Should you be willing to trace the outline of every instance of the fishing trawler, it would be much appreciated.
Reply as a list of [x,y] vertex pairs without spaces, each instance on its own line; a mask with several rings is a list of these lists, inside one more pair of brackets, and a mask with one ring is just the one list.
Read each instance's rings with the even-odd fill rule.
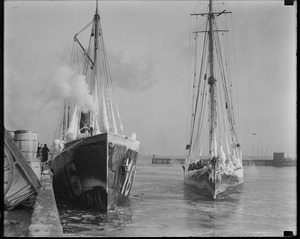
[[[187,163],[183,166],[185,187],[193,189],[197,194],[213,199],[217,199],[218,195],[230,193],[235,187],[243,182],[242,153],[238,129],[238,120],[236,117],[236,107],[234,99],[237,99],[234,77],[235,74],[231,64],[232,58],[229,51],[232,47],[232,42],[227,30],[222,27],[228,27],[225,19],[221,19],[232,13],[228,11],[213,9],[212,0],[209,3],[208,12],[204,13],[192,13],[191,17],[196,17],[196,26],[205,26],[205,29],[197,29],[192,32],[194,41],[192,45],[194,50],[192,54],[194,58],[194,65],[192,69],[193,74],[190,127],[188,134],[188,142],[186,146],[186,151]],[[198,19],[206,18],[206,24],[198,24]],[[199,53],[201,57],[197,57]]]
[[[139,144],[134,133],[129,137],[122,135],[123,128],[114,94],[112,81],[109,70],[107,55],[104,45],[103,35],[97,1],[96,4],[96,10],[92,21],[74,36],[74,42],[76,50],[80,53],[81,58],[75,58],[80,55],[74,51],[72,55],[72,65],[75,69],[79,69],[78,75],[79,79],[83,80],[87,85],[89,99],[88,103],[76,102],[70,97],[64,100],[64,104],[62,116],[59,121],[53,146],[56,151],[55,155],[49,160],[49,165],[53,173],[53,186],[56,197],[62,197],[89,207],[107,211],[114,208],[123,199],[129,196],[135,174],[137,160],[138,156]],[[79,38],[88,29],[90,29],[88,45],[85,49]],[[85,91],[84,86],[80,90]]]

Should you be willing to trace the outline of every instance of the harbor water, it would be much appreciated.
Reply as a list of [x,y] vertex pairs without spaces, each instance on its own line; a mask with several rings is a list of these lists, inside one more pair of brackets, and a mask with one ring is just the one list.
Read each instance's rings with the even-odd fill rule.
[[238,187],[232,194],[222,197],[215,201],[200,198],[190,190],[184,187],[183,170],[180,164],[151,164],[151,158],[140,158],[137,167],[136,177],[128,200],[121,206],[110,212],[108,216],[94,210],[85,209],[57,199],[59,213],[65,236],[76,237],[94,236],[125,237],[129,236],[136,237],[189,236],[222,236],[226,237],[233,236],[283,236],[285,231],[292,231],[295,236],[297,232],[296,167],[244,166],[244,183]]

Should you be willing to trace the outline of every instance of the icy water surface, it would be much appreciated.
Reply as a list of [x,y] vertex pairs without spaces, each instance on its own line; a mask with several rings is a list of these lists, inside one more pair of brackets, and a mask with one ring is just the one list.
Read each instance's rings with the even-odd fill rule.
[[106,216],[105,214],[58,201],[58,209],[65,236],[84,237],[84,236],[141,237],[188,236],[283,236],[284,231],[293,231],[294,235],[297,233],[296,226],[296,167],[284,167],[280,168],[257,166],[244,166],[244,183],[231,194],[223,197],[216,201],[202,199],[184,187],[183,178],[183,171],[180,164],[166,165],[151,164],[151,158],[139,161],[135,178],[129,200]]

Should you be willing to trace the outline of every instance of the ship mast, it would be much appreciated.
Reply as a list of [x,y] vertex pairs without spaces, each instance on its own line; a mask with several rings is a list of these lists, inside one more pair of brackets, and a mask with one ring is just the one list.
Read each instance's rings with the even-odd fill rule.
[[[97,76],[97,52],[99,45],[99,24],[100,18],[98,10],[98,0],[96,2],[96,11],[93,20],[93,24],[91,36],[92,38],[94,35],[94,44],[93,55],[94,57],[93,62],[87,53],[86,56],[88,59],[92,64],[92,70],[91,81],[90,94],[93,95],[94,87]],[[90,125],[90,121],[91,115],[90,111],[86,113],[82,112],[81,115],[80,123],[81,133],[84,133],[89,130],[92,125]]]
[[[208,49],[209,77],[208,76],[209,94],[210,103],[209,114],[210,121],[209,130],[209,154],[210,158],[217,156],[217,152],[215,143],[214,143],[216,135],[217,119],[217,109],[216,80],[214,76],[214,51],[213,36],[213,32],[226,32],[229,30],[214,30],[213,27],[215,16],[219,16],[223,14],[232,13],[227,11],[217,12],[213,12],[212,5],[212,0],[209,0],[209,13],[198,13],[190,14],[195,16],[199,15],[208,17],[208,30],[202,31],[197,31],[193,33],[208,33]],[[192,134],[191,136],[190,145],[187,145],[188,149],[192,143]]]
[[213,42],[213,26],[214,14],[212,11],[212,0],[210,0],[209,5],[209,11],[208,15],[209,29],[208,33],[209,41],[209,69],[210,69],[208,81],[209,86],[210,98],[210,113],[209,111],[210,119],[209,141],[209,154],[210,158],[217,155],[215,155],[216,151],[214,143],[215,135],[215,130],[217,126],[217,116],[216,105],[217,101],[216,96],[216,80],[214,77],[214,63],[213,65],[214,58],[213,53],[214,49]]
[[[96,11],[94,17],[94,31],[95,29],[94,36],[94,64],[92,80],[92,86],[95,84],[97,71],[97,52],[99,45],[99,25],[100,17],[98,11],[98,0],[96,2]],[[93,87],[91,87],[91,91],[92,90],[95,88]],[[90,93],[93,94],[93,92]]]

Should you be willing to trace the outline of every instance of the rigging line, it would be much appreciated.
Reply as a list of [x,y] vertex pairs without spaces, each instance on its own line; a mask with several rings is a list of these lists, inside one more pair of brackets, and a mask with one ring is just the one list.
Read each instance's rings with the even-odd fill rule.
[[72,52],[73,52],[70,59],[70,66],[74,71],[74,67],[76,56],[77,51],[76,50],[77,47],[74,41],[73,43]]
[[[100,48],[103,57],[102,59],[103,69],[105,73],[106,78],[105,76],[106,83],[108,87],[112,86],[112,80],[110,74],[109,66],[108,61],[108,59],[104,42],[104,38],[102,33],[100,39],[102,43],[101,46],[101,50]],[[102,32],[102,28],[101,24],[99,25],[100,31],[101,32]]]
[[216,95],[219,96],[217,100],[218,104],[216,105],[217,117],[218,115],[217,119],[218,123],[217,125],[218,125],[219,136],[220,138],[221,134],[222,123],[224,123],[224,119],[225,120],[222,113],[223,113],[222,110],[224,108],[219,106],[222,105],[224,103],[223,100],[221,93],[223,91],[219,88],[221,87],[217,87],[217,92],[218,92],[220,93]]
[[[190,127],[191,125],[190,132],[190,140],[189,145],[191,145],[192,141],[192,137],[194,125],[195,117],[196,113],[194,109],[194,105],[195,103],[194,101],[195,93],[196,87],[195,89],[196,83],[196,73],[197,55],[197,39],[198,35],[196,32],[194,39],[194,58],[193,81],[192,95],[191,110],[191,118]],[[197,29],[198,21],[198,16],[196,16],[195,27],[195,29]]]
[[219,57],[218,56],[219,62],[219,64],[221,68],[221,75],[223,78],[223,86],[226,100],[229,105],[227,109],[228,113],[229,123],[230,123],[232,132],[235,134],[234,125],[233,127],[234,121],[232,111],[232,103],[230,100],[228,93],[228,87],[226,82],[223,60],[221,53],[220,44],[220,42],[218,34],[216,34],[216,51]]
[[65,118],[67,109],[66,100],[66,98],[64,101],[63,114],[62,119],[63,117],[63,123],[62,124],[63,126],[61,131],[63,132],[59,132],[63,135],[62,138],[64,138],[64,133],[66,129],[66,116]]
[[[198,117],[198,120],[196,138],[199,138],[199,134],[201,136],[202,131],[205,120],[203,120],[207,117],[204,117],[205,109],[206,111],[207,95],[207,89],[208,83],[207,85],[206,80],[202,80],[202,86],[200,86],[200,89],[203,89],[201,95],[200,113]],[[208,67],[208,62],[206,62],[206,72]],[[204,54],[206,57],[206,52]],[[207,49],[206,47],[205,49]]]
[[64,123],[62,127],[60,125],[60,131],[59,135],[60,139],[65,139],[66,130],[67,130],[69,125],[67,124],[69,123],[68,120],[69,120],[68,115],[69,111],[68,113],[69,105],[68,98],[64,98],[63,105],[64,106],[63,109],[62,115],[63,121]]
[[194,143],[194,151],[197,155],[199,152],[199,147],[201,151],[203,151],[203,147],[206,146],[207,148],[207,142],[209,142],[205,139],[208,137],[209,124],[209,120],[205,120],[205,122],[203,119],[203,124],[206,124],[204,125],[203,126],[204,131],[199,135],[199,130],[197,136],[198,137],[196,142],[198,143]]
[[[105,48],[103,35],[101,33],[100,39],[99,37],[100,44],[99,51],[99,55],[101,55],[102,56],[101,61],[101,68],[103,72],[102,71],[102,76],[104,76],[105,76],[104,79],[102,78],[104,81],[103,83],[105,83],[105,86],[106,88],[109,83],[109,74],[107,69],[108,67],[106,53]],[[99,25],[100,31],[101,29],[101,25]]]
[[[199,117],[198,118],[197,130],[196,133],[195,140],[198,140],[198,142],[196,141],[198,143],[202,141],[200,140],[203,130],[204,128],[205,130],[204,123],[207,122],[205,115],[204,115],[206,110],[207,102],[207,94],[205,93],[202,96],[201,108]],[[205,92],[206,92],[207,88],[207,84],[204,83],[203,89],[204,88],[203,92]]]
[[[226,100],[224,103],[225,96],[224,97],[224,93],[221,89],[221,87],[218,87],[219,94],[220,96],[219,101],[220,99],[220,103],[218,107],[218,110],[221,111],[221,114],[220,113],[219,111],[219,115],[223,115],[222,116],[224,117],[219,117],[220,121],[219,122],[219,134],[221,137],[221,126],[223,125],[224,134],[226,135],[227,134],[225,116],[225,112],[224,108],[225,108],[224,106],[226,102]],[[222,123],[221,121],[222,118]]]
[[101,49],[100,49],[102,53],[103,59],[102,57],[103,70],[105,75],[104,76],[104,82],[105,88],[104,86],[105,95],[105,99],[108,104],[107,104],[106,108],[108,116],[109,121],[109,125],[110,131],[115,131],[115,125],[113,112],[111,99],[110,94],[111,93],[110,90],[111,83],[109,77],[109,75],[107,67],[108,67],[104,44],[103,38],[101,38],[102,42]]
[[[197,112],[198,103],[200,88],[201,81],[203,81],[204,80],[199,78],[197,91],[197,95],[196,97],[194,109],[192,109],[192,111],[194,114],[193,120],[192,123],[191,131],[190,142],[190,146],[192,143],[194,129],[195,119]],[[206,51],[207,38],[207,34],[205,34],[204,37],[204,42],[202,51],[203,53],[201,61],[200,68],[199,77],[201,77],[203,75],[202,72],[204,60],[205,55]],[[207,22],[206,29],[208,26],[208,20]]]
[[77,50],[77,46],[73,41],[73,51],[72,49],[73,53],[70,59],[70,66],[74,71],[75,65],[74,67],[75,63]]
[[[227,79],[230,79],[231,82],[230,62],[229,64],[230,58],[230,44],[228,44],[228,40],[229,38],[227,37],[229,34],[228,35],[223,33],[222,36],[224,36],[223,39],[222,44],[223,42],[223,46],[225,58],[225,67],[227,74]],[[226,30],[228,28],[227,23],[227,18],[225,15],[225,26]],[[227,46],[226,44],[227,42]],[[230,91],[231,93],[231,90]]]
[[[226,50],[224,51],[225,55],[225,68],[224,67],[223,59],[222,56],[221,51],[221,47],[219,53],[221,58],[221,59],[219,63],[222,68],[222,76],[224,77],[223,82],[223,86],[227,103],[229,104],[229,107],[227,109],[228,113],[229,123],[231,126],[232,133],[233,132],[235,132],[234,123],[233,107],[231,99],[229,96],[229,91],[231,96],[232,94],[231,87],[229,87],[228,88],[228,83],[230,86],[233,84],[231,83],[226,81],[228,81],[227,79],[231,79],[230,77],[230,73],[226,59],[229,58],[226,53],[228,52]],[[224,40],[227,39],[229,39],[225,37],[224,36],[223,44],[227,43],[229,42]],[[226,67],[226,71],[228,75],[228,76],[226,79],[225,74],[225,69]],[[221,46],[219,37],[218,39],[219,47]],[[224,44],[224,49],[227,49]]]
[[[112,111],[114,106],[116,111],[119,123],[119,129],[122,133],[123,131],[123,126],[119,111],[118,106],[117,99],[115,95],[115,90],[110,71],[110,68],[108,62],[108,58],[106,50],[104,54],[104,55],[106,59],[107,65],[108,76],[110,84],[110,92],[112,96]],[[114,117],[114,114],[113,115]],[[116,129],[117,131],[117,128]]]
[[78,142],[63,150],[58,154],[56,155],[52,158],[49,160],[54,160],[54,158],[55,158],[63,153],[68,150],[75,147],[75,146],[84,140],[85,140],[85,136],[84,138],[81,138]]
[[[197,79],[196,77],[196,73],[197,55],[197,40],[198,34],[196,34],[194,40],[195,38],[195,46],[194,59],[194,63],[193,80],[193,90],[191,111],[192,115],[191,120],[191,135],[194,127],[194,124],[196,116],[196,109],[194,109],[195,105],[195,99],[196,83]],[[199,92],[199,85],[197,88]],[[191,141],[190,142],[191,144]]]
[[[240,132],[240,125],[239,121],[240,123],[239,112],[239,103],[238,96],[238,92],[237,88],[238,89],[237,85],[238,85],[237,75],[236,64],[236,53],[235,49],[234,34],[233,18],[231,15],[231,19],[232,31],[232,37],[233,53],[234,70],[235,76],[234,78],[235,82],[236,99],[237,105],[237,109],[238,125],[238,129]],[[241,143],[241,138],[238,138],[238,142]]]
[[187,80],[188,78],[187,85],[187,93],[186,110],[186,122],[185,138],[185,142],[188,142],[189,144],[188,138],[189,140],[189,134],[188,130],[189,122],[188,124],[190,112],[189,111],[190,104],[189,104],[191,96],[190,98],[190,78],[191,60],[192,43],[192,39],[191,26],[191,21],[192,17],[190,15],[189,22],[189,51],[188,68],[188,73]]
[[[224,87],[224,81],[226,85],[226,79],[225,74],[223,61],[222,54],[221,46],[220,41],[219,34],[216,33],[216,42],[215,40],[216,44],[215,45],[216,53],[218,61],[217,61],[219,64],[220,70],[219,75],[220,73],[220,78],[221,82],[223,82],[222,86],[223,84],[224,91],[226,91],[226,87]],[[226,102],[227,102],[228,98],[227,100],[225,96]]]
[[74,51],[75,46],[75,42],[73,41],[71,55],[69,64],[71,67],[73,56],[74,58],[74,53],[75,49]]
[[87,75],[89,65],[94,68],[95,66],[90,62],[89,58],[91,51],[93,42],[95,42],[91,39],[93,38],[91,36],[89,40],[88,48],[84,55],[85,58],[84,63],[83,74],[86,75]]
[[102,44],[101,49],[103,56],[103,65],[105,73],[105,81],[106,85],[105,89],[106,99],[108,103],[109,109],[107,109],[107,111],[109,115],[110,123],[110,127],[112,130],[112,131],[117,133],[117,129],[116,124],[114,113],[113,102],[111,96],[112,98],[112,89],[113,85],[109,70],[108,59],[106,51],[104,45],[104,40],[102,34],[101,36]]
[[[208,138],[208,137],[209,131],[208,133],[209,129],[209,123],[210,122],[206,121],[207,125],[204,129],[205,129],[203,139]],[[207,151],[208,149],[207,154],[208,156],[209,154],[209,147],[210,146],[206,145],[207,147]],[[203,141],[206,142],[208,141]]]
[[[112,79],[108,62],[108,58],[107,53],[104,46],[104,40],[102,36],[103,47],[104,61],[106,66],[105,68],[107,72],[108,81],[109,89],[109,95],[111,106],[111,111],[113,123],[116,131],[117,131],[116,122],[114,114],[114,107],[112,107],[115,105],[116,110],[119,122],[119,127],[121,131],[123,131],[123,127],[117,104],[117,102],[116,98],[114,94],[114,85]],[[112,96],[113,98],[113,99],[111,98]],[[114,102],[114,105],[113,104]]]
[[60,132],[58,131],[60,131],[59,127],[61,123],[62,119],[61,121],[62,117],[62,113],[60,110],[60,113],[58,117],[57,123],[54,135],[54,138],[58,138],[56,137],[59,136]]
[[[199,87],[199,91],[201,91],[201,98],[200,113],[195,115],[197,121],[196,128],[194,131],[196,131],[196,135],[194,137],[194,144],[193,142],[194,148],[197,148],[199,141],[200,136],[201,138],[203,127],[205,120],[203,119],[207,118],[204,116],[206,108],[207,98],[207,88],[208,84],[206,84],[206,80],[202,80],[201,83],[201,84]],[[206,64],[206,70],[207,72],[208,65],[207,61]],[[206,52],[204,51],[203,55],[206,56]],[[206,47],[203,49],[207,49]],[[203,77],[201,76],[200,76],[201,78]],[[206,58],[205,56],[204,58]],[[203,67],[205,66],[201,66]]]
[[[88,54],[90,54],[93,61],[91,65],[90,82],[90,87],[91,85],[90,92],[93,96],[95,90],[94,88],[97,75],[98,67],[97,48],[99,38],[98,37],[98,27],[97,29],[98,23],[98,18],[96,18],[97,11],[95,14],[93,25],[91,31],[90,41],[89,43]],[[89,63],[87,58],[87,65]]]
[[[202,108],[203,100],[203,95],[205,87],[205,76],[203,76],[202,71],[202,67],[204,70],[204,61],[206,54],[205,48],[203,48],[203,52],[202,53],[203,59],[200,64],[199,72],[198,77],[198,81],[197,92],[195,92],[195,94],[197,93],[197,97],[195,101],[195,107],[193,111],[194,111],[194,119],[195,123],[193,124],[195,125],[193,129],[195,133],[196,132],[199,130],[199,126],[200,122],[197,121],[202,121],[203,110],[202,112],[203,106]],[[196,137],[195,135],[193,140],[197,139],[197,135]],[[196,124],[195,124],[196,122],[198,123]],[[200,99],[199,97],[200,95]]]
[[76,36],[80,34],[88,27],[94,22],[94,20],[90,20],[92,21],[90,22],[83,28],[74,36]]
[[[74,66],[76,61],[78,63],[76,65],[78,69],[77,70],[78,74],[80,74],[80,64],[79,66],[80,62],[79,64],[80,60],[80,57],[78,51],[79,53],[79,47],[80,46],[76,45],[77,46],[77,50],[75,50],[75,59]],[[75,66],[74,67],[75,69]]]
[[65,139],[65,137],[66,131],[68,127],[68,122],[69,124],[68,119],[69,121],[68,117],[68,113],[69,105],[67,99],[64,99],[64,111],[63,113],[64,123],[62,131],[62,137],[60,138]]
[[66,111],[64,113],[65,115],[64,116],[66,120],[66,124],[64,128],[63,133],[62,132],[63,136],[62,139],[65,139],[66,137],[66,132],[69,127],[70,117],[70,103],[67,97],[64,101],[64,103],[66,106]]

